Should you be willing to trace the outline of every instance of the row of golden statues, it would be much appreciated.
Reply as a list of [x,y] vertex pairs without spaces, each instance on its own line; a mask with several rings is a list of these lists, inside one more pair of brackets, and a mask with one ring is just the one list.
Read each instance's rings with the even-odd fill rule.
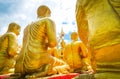
[[[77,0],[76,5],[76,19],[78,30],[78,35],[77,32],[72,32],[70,38],[71,36],[71,42],[67,44],[65,42],[63,38],[61,41],[61,48],[57,49],[56,27],[54,21],[50,18],[51,12],[51,10],[46,5],[42,5],[38,8],[37,13],[38,21],[33,22],[28,25],[27,26],[24,30],[24,34],[23,39],[22,46],[19,46],[17,40],[17,36],[19,35],[20,31],[20,25],[16,23],[13,22],[9,24],[8,29],[8,30],[5,34],[0,37],[0,74],[7,74],[13,72],[12,76],[15,76],[15,79],[34,79],[38,77],[50,76],[51,75],[58,74],[77,73],[84,73],[89,74],[98,73],[95,75],[96,79],[119,79],[120,77],[120,76],[116,75],[116,73],[118,74],[120,70],[120,49],[119,51],[120,45],[120,15],[119,17],[120,12],[119,5],[120,0],[90,0],[92,1],[86,0]],[[81,41],[77,40],[80,36]]]
[[[0,52],[1,56],[0,57],[1,59],[0,64],[1,62],[0,73],[2,74],[6,74],[12,71],[11,70],[11,69],[15,69],[14,72],[15,74],[19,74],[20,76],[20,78],[31,78],[45,76],[57,74],[65,74],[75,72],[80,72],[82,68],[83,63],[82,62],[82,58],[85,60],[89,59],[88,58],[88,53],[87,49],[83,43],[79,41],[78,40],[78,36],[76,32],[74,32],[71,34],[71,38],[72,42],[69,44],[65,46],[64,40],[62,40],[61,44],[64,48],[61,49],[61,50],[63,52],[58,53],[58,49],[56,47],[57,43],[56,34],[55,24],[52,19],[49,18],[51,14],[51,12],[49,8],[47,6],[43,5],[38,8],[37,13],[39,20],[28,25],[24,30],[23,43],[21,47],[21,49],[18,45],[17,40],[17,36],[19,35],[20,29],[20,25],[19,25],[15,23],[10,23],[9,26],[8,30],[4,35],[0,37],[0,46],[1,51]],[[90,64],[90,62],[86,62],[86,60],[84,63],[88,69],[88,73],[93,73],[93,70]],[[62,49],[66,49],[64,50],[62,50]]]

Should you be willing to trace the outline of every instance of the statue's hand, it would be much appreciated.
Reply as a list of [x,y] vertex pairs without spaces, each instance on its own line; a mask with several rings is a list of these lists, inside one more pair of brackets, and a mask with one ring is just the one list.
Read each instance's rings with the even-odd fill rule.
[[94,70],[92,69],[91,69],[86,72],[89,74],[94,74]]
[[69,66],[65,65],[61,66],[58,66],[54,68],[57,70],[58,74],[68,74],[70,69],[69,70]]

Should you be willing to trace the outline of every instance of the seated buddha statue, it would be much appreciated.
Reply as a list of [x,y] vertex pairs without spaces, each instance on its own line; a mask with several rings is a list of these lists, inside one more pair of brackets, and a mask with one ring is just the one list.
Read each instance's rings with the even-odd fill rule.
[[0,37],[0,75],[12,73],[14,72],[14,68],[13,70],[15,63],[15,58],[19,51],[18,41],[17,40],[17,36],[19,35],[20,31],[20,25],[16,24],[18,23],[13,22],[9,24],[7,32]]
[[37,21],[33,22],[27,26],[24,30],[24,34],[22,47],[19,55],[16,61],[15,68],[15,74],[20,74],[21,76],[19,77],[24,78],[34,78],[32,79],[39,77],[51,75],[58,74],[64,74],[69,73],[69,65],[63,61],[58,59],[59,58],[54,57],[48,53],[48,48],[51,48],[56,47],[57,43],[56,34],[55,24],[53,20],[50,18],[51,12],[49,8],[45,5],[41,5],[38,9],[37,12],[37,16],[39,19]]
[[65,50],[65,46],[66,44],[63,38],[60,43],[60,47],[58,51],[59,53],[59,58],[62,59],[63,59],[63,54]]
[[82,42],[78,40],[78,36],[77,32],[72,32],[71,35],[71,42],[67,44],[66,44],[64,53],[63,54],[63,60],[69,64],[71,71],[71,72],[75,72],[82,73],[83,68],[82,70],[83,66],[86,66],[86,69],[85,70],[89,73],[87,74],[92,74],[94,72],[91,65],[91,62],[88,56],[89,56],[88,53],[88,51],[85,45],[84,46],[84,42],[83,44]]
[[120,0],[77,0],[76,5],[76,19],[78,30],[79,36],[83,42],[86,46],[88,48],[90,48],[92,54],[95,60],[95,65],[94,65],[96,72],[97,76],[98,75],[96,79],[119,79],[120,77],[120,57]]

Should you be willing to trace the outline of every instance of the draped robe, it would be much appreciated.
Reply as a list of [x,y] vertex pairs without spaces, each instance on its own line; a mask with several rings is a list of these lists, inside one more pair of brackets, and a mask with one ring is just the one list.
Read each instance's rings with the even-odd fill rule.
[[[53,69],[53,67],[62,65],[61,66],[65,65],[67,64],[62,61],[56,58],[51,56],[47,51],[48,51],[48,47],[55,47],[56,45],[56,35],[54,22],[50,19],[48,18],[45,18],[41,19],[28,25],[25,29],[24,32],[23,43],[21,51],[18,58],[16,62],[15,69],[15,73],[21,73],[23,75],[36,73],[40,73],[46,71],[46,74],[42,75],[39,76],[44,76],[48,74],[56,74],[59,72],[54,72]],[[49,64],[49,67],[50,65],[49,70],[47,69],[45,69]]]

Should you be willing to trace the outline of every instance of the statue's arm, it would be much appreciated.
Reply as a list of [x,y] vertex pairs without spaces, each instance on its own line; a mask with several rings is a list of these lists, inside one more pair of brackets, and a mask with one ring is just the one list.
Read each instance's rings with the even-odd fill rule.
[[55,57],[59,58],[58,51],[58,49],[56,48],[54,48],[54,53]]
[[8,50],[8,55],[11,57],[13,57],[17,54],[18,46],[16,35],[12,34],[9,34],[8,39],[8,48],[7,52]]
[[93,71],[91,64],[91,61],[88,54],[88,50],[86,46],[85,47],[84,43],[81,42],[80,45],[82,51],[82,55],[83,59],[82,59],[88,70],[89,75],[90,74],[94,73],[94,69]]
[[55,47],[57,44],[56,33],[55,24],[52,20],[48,19],[47,22],[47,27],[46,25],[47,32],[48,42],[48,46],[51,47]]
[[88,41],[88,31],[89,33],[88,28],[88,23],[87,19],[84,8],[82,5],[82,3],[86,3],[86,0],[77,0],[76,5],[76,11],[75,9],[76,15],[76,19],[78,32],[79,36],[82,42],[83,41],[86,45]]
[[68,43],[65,47],[65,49],[66,50],[62,51],[63,55],[63,60],[66,61],[66,60],[68,56],[67,56],[70,50],[68,46],[70,45]]
[[79,46],[80,44],[80,47],[81,51],[82,49],[82,54],[81,54],[83,58],[87,57],[88,55],[88,50],[86,46],[85,47],[84,43],[80,42]]

